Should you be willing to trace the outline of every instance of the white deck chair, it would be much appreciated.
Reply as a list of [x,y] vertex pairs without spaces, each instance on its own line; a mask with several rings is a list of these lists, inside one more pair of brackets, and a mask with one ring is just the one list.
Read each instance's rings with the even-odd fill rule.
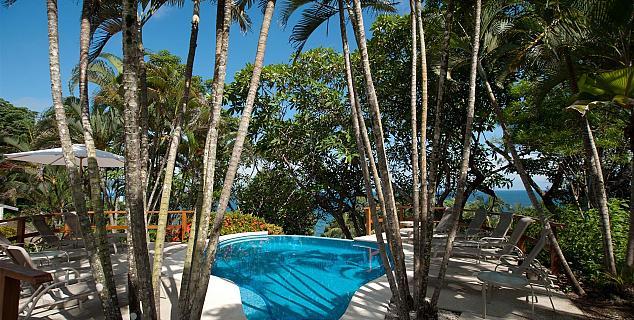
[[[434,229],[434,237],[438,236],[442,237],[446,237],[445,233],[449,231],[451,224],[452,211],[450,207],[444,209],[443,215],[438,223]],[[413,235],[413,228],[401,228],[400,231],[401,236],[407,238],[411,238]]]
[[[533,284],[524,274],[527,270],[535,270],[542,266],[536,261],[536,257],[543,249],[547,241],[546,231],[543,230],[537,243],[533,248],[528,255],[521,254],[518,261],[522,261],[520,265],[511,266],[507,264],[501,264],[497,266],[494,271],[480,271],[476,276],[482,283],[483,313],[483,318],[486,318],[487,297],[493,287],[504,287],[522,290],[529,289],[531,300],[531,309],[534,314],[534,304],[536,301],[536,297],[534,293]],[[550,292],[550,288],[546,287],[553,311],[556,311]],[[503,266],[507,268],[507,272],[498,271],[499,266]]]
[[[529,217],[522,217],[516,224],[510,237],[509,238],[503,237],[499,238],[493,237],[486,237],[476,240],[462,241],[456,242],[451,256],[460,256],[477,257],[477,262],[479,263],[481,259],[495,258],[521,251],[517,246],[520,240],[528,228],[535,220]],[[441,252],[445,243],[435,246],[435,252]]]
[[[36,267],[31,258],[24,248],[17,246],[8,246],[7,253],[12,260],[18,265],[48,272],[52,274],[53,281],[42,284],[36,287],[27,286],[27,291],[28,297],[25,303],[19,307],[18,314],[22,314],[25,319],[29,318],[34,309],[39,308],[50,307],[72,301],[76,299],[80,308],[83,300],[95,292],[89,286],[77,284],[86,283],[93,280],[90,276],[82,278],[77,270],[67,267],[59,267],[55,269],[41,269]],[[43,295],[50,295],[52,302],[37,306]]]
[[[29,254],[32,260],[38,262],[40,266],[44,265],[45,261],[49,265],[51,265],[53,260],[57,258],[63,260],[66,262],[70,262],[70,257],[67,251],[61,250],[44,250]],[[6,253],[8,247],[12,245],[17,245],[22,246],[25,244],[21,243],[14,244],[4,236],[0,235],[0,250],[2,253]]]

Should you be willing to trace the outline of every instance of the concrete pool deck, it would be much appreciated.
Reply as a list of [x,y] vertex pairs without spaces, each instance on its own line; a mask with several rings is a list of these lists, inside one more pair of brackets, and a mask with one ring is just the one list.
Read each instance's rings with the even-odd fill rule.
[[[583,312],[577,308],[567,296],[560,292],[553,292],[553,300],[558,313],[553,312],[544,290],[536,289],[538,301],[535,305],[535,316],[531,314],[530,302],[525,301],[525,294],[516,290],[497,289],[493,294],[487,307],[487,319],[524,319],[528,318],[549,319],[568,319],[583,318]],[[493,269],[494,265],[486,262],[478,264],[471,259],[451,259],[445,284],[441,293],[439,308],[462,313],[459,319],[481,319],[482,301],[481,286],[473,273],[486,269]],[[246,320],[243,312],[239,289],[231,282],[211,275],[203,310],[202,319],[218,320]],[[386,277],[382,276],[364,285],[356,291],[346,311],[341,319],[357,319],[361,320],[384,319],[386,304],[391,295]],[[186,248],[186,244],[165,244],[162,284],[161,319],[170,319],[176,310]],[[81,309],[75,307],[66,309],[36,310],[32,319],[103,319],[98,298],[85,301]],[[112,255],[113,267],[116,275],[117,287],[121,304],[126,306],[121,308],[125,319],[128,315],[127,308],[125,271],[127,270],[127,256],[123,253]],[[412,269],[413,253],[413,245],[405,243],[404,246],[408,271]],[[86,259],[74,262],[82,271],[89,272],[88,263]],[[440,263],[440,259],[434,259],[430,275],[436,274]],[[354,239],[362,241],[377,241],[373,235]],[[221,240],[224,240],[245,235],[232,235]],[[413,273],[408,272],[410,279]],[[427,296],[433,293],[430,289]]]

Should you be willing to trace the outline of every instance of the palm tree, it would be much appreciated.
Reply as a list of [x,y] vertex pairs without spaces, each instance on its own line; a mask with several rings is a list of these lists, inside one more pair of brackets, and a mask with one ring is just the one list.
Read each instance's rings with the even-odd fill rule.
[[[407,305],[411,299],[409,295],[409,289],[405,286],[401,286],[401,294],[394,278],[393,270],[384,252],[382,232],[378,222],[378,218],[369,178],[368,163],[373,172],[378,195],[382,207],[386,209],[384,193],[372,154],[368,134],[352,81],[352,75],[347,38],[347,34],[345,28],[344,5],[343,1],[338,1],[336,6],[326,2],[316,2],[303,0],[289,1],[282,11],[282,24],[286,25],[292,14],[301,7],[312,2],[312,6],[304,11],[301,19],[294,27],[290,39],[295,45],[299,54],[310,36],[317,28],[339,12],[340,25],[346,72],[346,77],[348,88],[348,95],[352,112],[354,130],[360,157],[360,161],[365,180],[367,175],[368,182],[364,180],[372,217],[377,227],[376,233],[382,260],[393,295],[402,315],[407,313]],[[381,1],[364,1],[362,4],[363,8],[379,11],[391,12],[395,9],[388,3]],[[394,240],[388,240],[392,252],[403,251],[393,246]],[[388,239],[393,239],[393,233],[387,232]],[[399,264],[401,272],[405,270],[404,265]],[[366,153],[368,162],[364,160]]]
[[[98,255],[100,258],[94,257],[90,258],[95,262],[91,266],[97,265],[101,262],[102,273],[106,284],[103,291],[99,296],[108,296],[108,303],[112,304],[104,311],[107,318],[121,318],[120,312],[117,308],[118,304],[112,266],[110,258],[110,252],[106,237],[106,219],[103,210],[103,200],[101,194],[101,190],[100,173],[96,158],[96,151],[89,111],[87,70],[88,66],[88,55],[90,36],[91,21],[95,4],[93,0],[84,0],[81,17],[80,34],[79,90],[80,94],[81,121],[83,126],[84,142],[86,146],[88,161],[88,170],[90,189],[91,201],[94,213],[96,227],[95,230],[95,237],[91,240],[95,241],[94,248],[96,251],[93,255]],[[83,234],[92,233],[90,222],[87,216],[85,216],[83,226]]]
[[426,300],[426,292],[428,276],[427,267],[430,262],[431,252],[430,247],[426,240],[431,229],[431,223],[433,220],[429,213],[427,189],[427,124],[428,100],[428,85],[426,47],[422,17],[422,1],[416,1],[416,9],[415,13],[418,30],[420,46],[421,66],[421,146],[420,169],[421,178],[420,189],[420,205],[419,214],[414,223],[414,246],[419,248],[415,252],[414,284],[414,303],[417,314],[417,318],[422,318],[425,316]]
[[203,177],[202,186],[199,196],[201,206],[196,209],[201,213],[196,219],[197,226],[192,225],[192,235],[196,240],[189,242],[185,265],[189,265],[189,274],[184,272],[179,299],[180,319],[194,319],[199,318],[205,296],[198,293],[203,290],[200,281],[209,275],[205,273],[206,257],[213,253],[202,254],[206,245],[213,199],[213,192],[218,136],[218,125],[220,121],[220,112],[223,97],[226,72],[229,40],[229,33],[232,16],[231,10],[233,5],[231,0],[219,0],[217,4],[216,31],[216,41],[214,75],[212,88],[213,92],[212,101],[212,111],[210,115],[210,122],[206,137],[203,155]]
[[157,307],[157,313],[160,314],[160,278],[162,265],[164,241],[165,239],[169,205],[177,153],[182,133],[182,128],[183,116],[187,108],[190,92],[194,61],[197,43],[200,5],[200,0],[194,0],[191,27],[189,47],[185,73],[185,84],[182,98],[180,104],[181,108],[177,111],[176,122],[171,136],[161,196],[159,211],[159,218],[155,243],[154,248],[154,257],[152,279],[155,303]]
[[380,183],[382,187],[383,195],[385,202],[383,209],[387,221],[386,235],[391,248],[394,259],[396,280],[398,287],[400,305],[397,306],[399,317],[406,318],[410,309],[411,297],[409,292],[409,288],[402,247],[402,240],[400,236],[398,219],[395,200],[385,148],[383,129],[378,99],[376,93],[372,77],[367,48],[364,25],[360,0],[353,0],[353,15],[351,19],[353,22],[353,28],[360,53],[366,92],[372,117],[372,122],[378,161],[378,167],[381,179]]
[[472,126],[475,108],[477,70],[480,41],[480,30],[481,0],[476,0],[475,7],[475,25],[473,33],[473,39],[470,70],[468,104],[466,112],[466,120],[461,163],[459,177],[457,184],[455,204],[452,209],[452,216],[453,224],[447,237],[446,246],[438,276],[439,284],[435,289],[431,301],[431,305],[432,309],[436,309],[447,268],[458,226],[459,218],[461,214],[464,195],[464,191],[466,186],[470,154],[472,133]]
[[[379,181],[378,174],[373,156],[371,152],[371,146],[361,109],[355,91],[353,80],[351,61],[345,19],[344,0],[338,0],[338,11],[344,61],[349,102],[351,109],[352,123],[359,156],[359,160],[362,171],[366,196],[371,212],[371,217],[375,226],[378,246],[382,264],[385,270],[389,285],[394,297],[398,298],[398,291],[393,270],[390,263],[384,243],[382,225],[379,223],[376,202],[373,195],[370,174],[368,167],[368,163],[372,169],[375,181]],[[379,194],[382,200],[382,191],[378,191]],[[378,182],[376,187],[381,188]]]
[[148,252],[147,248],[143,192],[143,183],[141,175],[141,162],[140,135],[145,133],[139,132],[139,117],[140,111],[138,85],[138,39],[137,16],[138,0],[124,0],[122,9],[123,29],[123,51],[124,55],[123,74],[124,100],[124,116],[126,171],[126,194],[128,222],[131,237],[128,249],[129,265],[129,282],[132,286],[129,290],[130,295],[144,302],[141,310],[134,310],[143,314],[139,315],[153,319],[157,317],[154,303]]

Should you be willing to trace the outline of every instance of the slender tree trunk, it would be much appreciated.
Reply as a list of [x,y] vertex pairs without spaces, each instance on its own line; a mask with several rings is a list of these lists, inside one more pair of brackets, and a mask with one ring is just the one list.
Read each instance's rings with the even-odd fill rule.
[[[48,35],[49,47],[49,68],[51,83],[51,91],[58,132],[66,166],[71,185],[71,192],[75,209],[78,214],[82,230],[85,248],[89,253],[89,259],[93,276],[97,285],[102,285],[104,289],[99,294],[103,311],[106,319],[122,319],[118,304],[116,292],[112,293],[108,284],[108,276],[100,257],[95,247],[95,239],[87,213],[86,205],[82,187],[81,177],[76,163],[66,116],[62,99],[62,91],[59,58],[58,13],[57,0],[47,0]],[[85,25],[82,18],[82,30]]]
[[593,183],[590,189],[594,194],[599,207],[599,211],[601,226],[604,254],[604,266],[608,272],[614,275],[617,273],[610,227],[610,220],[607,197],[600,159],[596,146],[591,127],[588,120],[587,115],[581,115],[584,144],[586,153],[590,162],[591,176],[593,176]]
[[[371,216],[376,232],[377,243],[382,264],[386,272],[386,276],[393,296],[398,299],[399,296],[393,270],[388,258],[383,236],[383,229],[381,225],[378,221],[377,206],[373,195],[370,175],[368,167],[368,159],[372,158],[371,149],[366,149],[360,124],[363,120],[359,106],[356,98],[352,72],[352,68],[344,13],[344,4],[343,0],[338,0],[339,18],[345,69],[348,92],[348,96],[351,109],[352,124],[355,135],[359,157],[360,166],[362,171],[366,196],[370,208]],[[369,137],[367,137],[367,130],[363,123],[363,131],[369,146]],[[375,159],[370,159],[373,163]]]
[[442,53],[440,64],[440,71],[436,99],[434,121],[434,130],[432,144],[433,148],[430,157],[430,164],[428,188],[428,211],[430,212],[436,203],[435,196],[437,186],[437,182],[439,162],[439,156],[442,151],[439,147],[442,133],[442,128],[441,124],[442,118],[442,112],[444,101],[444,96],[445,82],[447,77],[449,56],[451,32],[453,20],[454,0],[448,0],[446,11],[444,15],[445,21],[445,26],[443,34]]
[[176,158],[182,131],[183,114],[185,113],[189,99],[195,54],[197,43],[200,1],[195,0],[193,10],[188,54],[185,72],[185,83],[183,95],[181,100],[176,122],[170,141],[167,164],[160,201],[157,234],[154,247],[154,255],[152,279],[152,283],[154,291],[154,297],[157,310],[159,310],[160,300],[160,281],[163,258],[163,251],[166,232],[169,205],[172,187],[172,182],[175,166]]
[[354,17],[352,18],[354,31],[361,57],[364,77],[368,99],[373,120],[373,125],[375,137],[375,143],[377,148],[378,166],[381,177],[381,182],[384,195],[385,205],[383,208],[387,224],[387,230],[388,242],[393,249],[392,252],[395,262],[395,272],[401,304],[397,306],[398,315],[403,319],[408,318],[409,305],[412,303],[410,295],[402,245],[402,240],[400,236],[398,218],[389,169],[384,143],[384,137],[378,99],[375,90],[372,78],[366,42],[365,31],[360,0],[353,0]]
[[209,280],[210,272],[214,262],[220,232],[224,219],[225,212],[231,195],[231,191],[240,160],[243,147],[247,134],[252,111],[256,96],[260,78],[269,30],[275,6],[275,0],[269,0],[266,5],[261,30],[259,37],[254,66],[246,102],[238,127],[238,131],[225,177],[209,241],[206,248],[206,257],[199,282],[193,283],[195,290],[195,294],[192,298],[192,311],[190,315],[191,320],[200,318]]
[[[441,145],[442,127],[441,123],[444,100],[445,81],[447,77],[451,34],[453,20],[454,0],[448,0],[445,15],[444,13],[445,25],[443,33],[442,52],[440,64],[440,68],[434,113],[434,124],[431,156],[430,154],[429,175],[426,200],[427,204],[427,217],[433,217],[433,209],[436,204],[444,202],[437,202],[435,195],[436,195],[440,156],[443,149]],[[430,249],[424,251],[424,261],[421,273],[428,276],[431,262],[431,247],[433,232],[433,219],[428,218],[425,225],[426,229],[424,233],[425,237],[425,247]],[[436,305],[431,304],[424,314],[437,314]],[[429,277],[424,277],[420,287],[427,288],[426,281]],[[445,200],[441,197],[441,201]]]
[[422,0],[416,0],[416,17],[420,44],[421,66],[421,154],[420,161],[421,183],[420,200],[419,237],[415,241],[414,246],[419,246],[418,254],[419,268],[414,270],[415,286],[415,291],[420,291],[414,295],[419,297],[415,302],[418,320],[428,315],[424,310],[429,306],[426,302],[426,291],[428,280],[428,272],[431,254],[431,248],[426,240],[433,229],[431,225],[433,218],[430,214],[431,212],[428,207],[427,164],[427,123],[428,101],[428,81],[427,68],[426,45],[422,20]]
[[563,266],[567,276],[571,282],[576,292],[580,295],[585,295],[585,292],[578,282],[567,261],[551,229],[550,223],[545,213],[543,208],[536,197],[531,186],[530,177],[525,169],[512,141],[508,130],[506,120],[501,108],[496,99],[484,69],[481,65],[478,65],[478,70],[486,89],[490,101],[494,108],[498,121],[503,133],[503,139],[507,149],[510,151],[514,166],[521,179],[533,207],[537,210],[539,217],[544,229],[548,230],[548,235],[551,247],[556,253]]
[[453,246],[453,242],[457,232],[458,226],[459,218],[463,209],[462,205],[465,194],[464,192],[466,185],[469,166],[470,151],[472,134],[472,126],[475,108],[477,68],[480,42],[480,30],[481,0],[476,0],[475,7],[475,25],[473,34],[472,53],[470,71],[468,104],[466,112],[466,121],[463,144],[462,157],[457,185],[455,202],[452,211],[452,226],[448,235],[444,254],[438,277],[439,283],[435,289],[431,301],[432,309],[436,309],[440,294],[442,288]]
[[141,178],[142,158],[140,147],[141,134],[146,134],[140,131],[139,115],[141,112],[139,104],[138,77],[137,73],[139,72],[137,14],[138,0],[123,0],[123,50],[124,54],[123,75],[124,97],[124,118],[126,165],[126,200],[132,245],[128,249],[134,259],[134,268],[130,268],[130,278],[139,299],[142,303],[142,315],[136,315],[148,319],[156,319],[157,315],[152,294],[152,286],[149,259],[147,247],[144,208],[144,182]]
[[[422,248],[418,245],[420,241],[420,200],[419,177],[418,135],[417,120],[417,60],[418,56],[417,43],[417,33],[418,29],[417,20],[416,5],[415,0],[409,0],[410,7],[411,35],[411,68],[410,91],[411,153],[412,185],[413,194],[412,195],[413,221],[414,251],[414,273],[420,275],[421,265],[420,256],[420,251]],[[413,294],[414,310],[418,310],[423,290],[420,286],[420,278],[415,276]],[[424,130],[427,128],[420,128]]]
[[632,158],[630,160],[630,229],[629,236],[627,242],[627,251],[625,254],[625,264],[630,271],[634,271],[634,111],[630,109],[630,123],[628,135],[630,139],[630,153]]
[[197,196],[195,210],[190,226],[190,231],[188,241],[187,250],[184,263],[183,273],[181,281],[180,293],[178,303],[178,314],[172,314],[172,319],[181,319],[185,318],[183,311],[188,305],[189,282],[191,278],[191,271],[192,263],[197,237],[197,221],[200,221],[201,217],[202,195],[202,185],[198,185],[196,189],[197,191]]
[[216,35],[215,61],[212,103],[212,111],[205,144],[203,163],[204,172],[201,193],[201,212],[200,217],[197,221],[196,239],[193,250],[189,278],[182,283],[188,283],[186,292],[181,289],[182,298],[178,301],[183,303],[180,308],[180,320],[189,319],[195,306],[192,301],[197,296],[197,292],[201,279],[208,275],[203,274],[207,253],[203,256],[203,250],[206,246],[213,200],[213,193],[218,133],[218,126],[221,116],[220,111],[222,104],[226,71],[230,24],[231,20],[231,3],[224,0],[219,0],[217,4]]
[[96,251],[89,253],[92,255],[98,255],[98,259],[90,257],[97,264],[101,264],[101,271],[98,273],[103,273],[105,285],[103,290],[100,294],[100,298],[111,305],[103,311],[107,319],[119,319],[121,316],[118,306],[118,300],[116,288],[110,256],[110,252],[106,236],[106,228],[107,222],[103,208],[103,200],[101,190],[100,173],[96,158],[96,152],[89,112],[88,81],[87,73],[88,65],[88,57],[90,41],[91,18],[95,9],[93,0],[84,0],[83,4],[80,28],[80,51],[79,74],[79,84],[81,119],[85,145],[87,152],[88,169],[91,199],[94,214],[95,224],[94,248]]

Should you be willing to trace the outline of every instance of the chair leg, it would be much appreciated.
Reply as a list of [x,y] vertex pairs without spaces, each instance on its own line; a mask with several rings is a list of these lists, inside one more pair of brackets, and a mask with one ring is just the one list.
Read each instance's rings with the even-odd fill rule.
[[547,286],[546,290],[553,310],[555,313],[556,311],[552,298],[552,294],[549,288]]
[[[537,299],[537,297],[535,296],[532,284],[530,285],[531,297],[531,306],[533,317],[535,314],[535,309],[534,304],[535,306],[535,302]],[[533,299],[534,298],[536,299]]]
[[482,291],[483,309],[483,314],[482,312],[483,319],[486,319],[487,297],[487,283],[482,283],[482,288],[481,293]]

